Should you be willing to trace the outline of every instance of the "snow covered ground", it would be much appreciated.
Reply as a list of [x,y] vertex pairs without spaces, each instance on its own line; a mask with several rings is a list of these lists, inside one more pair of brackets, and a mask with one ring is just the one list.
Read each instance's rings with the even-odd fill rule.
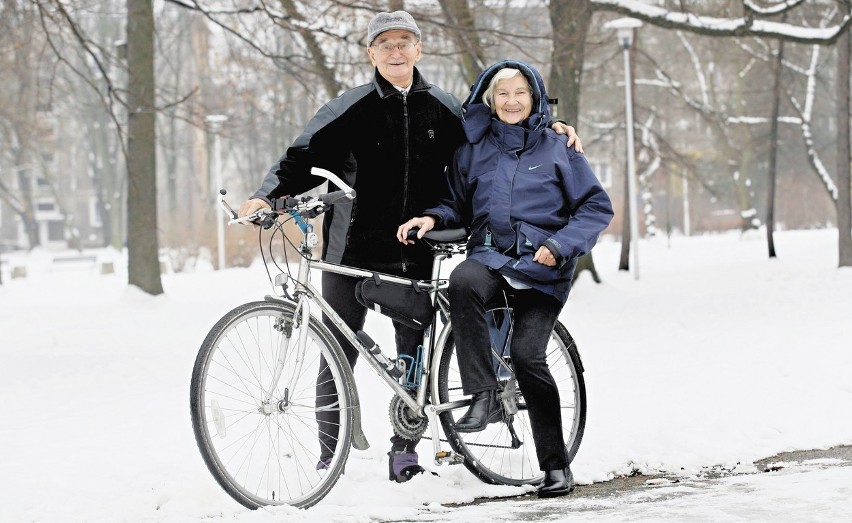
[[[603,500],[559,499],[566,520],[635,519],[849,519],[852,509],[852,467],[833,467],[725,478],[693,485],[688,480],[715,466],[742,472],[753,470],[752,461],[784,451],[852,443],[852,269],[837,269],[837,230],[779,232],[776,236],[777,260],[768,260],[762,234],[726,234],[641,241],[640,248],[641,278],[616,270],[620,244],[604,239],[595,250],[595,261],[604,283],[596,285],[583,273],[561,317],[577,341],[584,361],[589,407],[586,434],[572,468],[579,483],[590,484],[635,471],[682,475],[683,483],[659,486],[640,496],[660,496],[654,503],[637,503],[627,496],[590,512],[590,505]],[[99,251],[98,257],[115,257],[118,274],[101,276],[92,268],[57,267],[49,262],[55,253],[6,254],[0,297],[0,443],[2,457],[0,521],[177,522],[204,520],[247,521],[360,521],[464,518],[470,521],[506,521],[519,501],[448,508],[447,504],[522,493],[522,489],[484,485],[463,469],[423,464],[441,476],[421,476],[404,485],[386,480],[389,392],[362,365],[355,369],[365,410],[364,430],[372,445],[368,451],[352,451],[346,474],[327,498],[307,512],[285,507],[250,512],[231,500],[211,478],[195,445],[189,415],[189,382],[195,355],[208,329],[229,309],[270,292],[262,267],[163,275],[165,296],[152,297],[127,286],[121,256]],[[373,314],[367,321],[387,337],[378,343],[392,348],[392,332],[387,319]],[[27,278],[10,280],[9,267],[27,266]],[[427,457],[430,443],[417,450]]]
[[528,521],[581,521],[585,522],[664,521],[779,521],[849,521],[852,515],[852,467],[819,460],[769,474],[741,475],[713,480],[683,480],[676,483],[664,480],[648,488],[620,495],[591,497],[578,495],[554,500],[540,500],[531,496],[518,501],[513,499],[490,502],[482,505],[455,507],[444,510],[438,509],[419,515],[415,521],[464,521],[470,523],[482,523]]

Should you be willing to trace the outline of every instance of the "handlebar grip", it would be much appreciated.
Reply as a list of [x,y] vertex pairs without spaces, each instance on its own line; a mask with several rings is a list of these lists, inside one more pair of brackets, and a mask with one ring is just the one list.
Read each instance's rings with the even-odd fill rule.
[[[339,200],[347,197],[347,192],[340,190],[318,196],[319,200],[326,204],[333,204]],[[353,198],[354,196],[354,190],[353,192]]]

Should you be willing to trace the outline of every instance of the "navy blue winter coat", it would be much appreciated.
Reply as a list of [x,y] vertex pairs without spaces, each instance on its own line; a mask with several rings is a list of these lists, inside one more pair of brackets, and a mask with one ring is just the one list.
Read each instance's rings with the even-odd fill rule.
[[[545,127],[551,118],[545,89],[539,72],[522,62],[507,59],[483,71],[463,106],[463,125],[469,142],[457,150],[448,174],[449,194],[436,206],[426,210],[423,214],[435,217],[440,225],[446,227],[468,226],[472,230],[468,246],[468,257],[554,297],[564,303],[570,290],[572,277],[578,257],[590,251],[613,217],[612,203],[583,155],[566,146],[567,138]],[[515,126],[501,122],[482,101],[482,95],[495,72],[506,67],[518,68],[525,75],[533,90],[533,110],[528,119]],[[533,261],[533,256],[541,245],[547,246],[557,259],[557,267],[552,267]]]

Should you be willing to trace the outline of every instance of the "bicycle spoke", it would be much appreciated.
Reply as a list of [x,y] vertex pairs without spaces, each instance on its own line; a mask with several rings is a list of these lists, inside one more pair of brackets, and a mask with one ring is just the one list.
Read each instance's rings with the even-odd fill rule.
[[[513,435],[505,420],[487,425],[482,431],[474,433],[459,433],[455,431],[454,422],[465,410],[461,408],[440,414],[440,418],[450,445],[465,458],[465,464],[472,473],[487,482],[519,485],[535,483],[544,475],[539,468],[529,417],[529,410],[519,389],[516,398],[517,411],[510,421],[520,443],[517,447],[513,446]],[[585,424],[585,408],[582,403],[585,398],[583,378],[575,364],[578,360],[570,351],[576,351],[573,341],[561,325],[557,324],[545,350],[546,361],[559,393],[559,410],[562,420],[563,433],[570,460],[579,444]],[[450,335],[442,349],[438,384],[441,403],[465,399],[461,386],[460,375],[455,356],[455,348]],[[497,365],[498,379],[506,387],[515,380],[514,369],[507,373],[505,367]],[[511,365],[510,359],[503,358],[495,351],[493,356]]]
[[[204,343],[193,375],[192,396],[202,418],[192,417],[197,440],[210,470],[225,489],[240,502],[252,508],[272,504],[289,503],[298,506],[309,506],[322,498],[338,478],[350,447],[352,413],[347,387],[343,382],[342,351],[334,352],[329,348],[333,341],[314,318],[290,332],[292,338],[285,353],[286,335],[280,326],[281,318],[293,317],[292,306],[256,302],[234,310],[232,316],[216,334]],[[322,434],[336,448],[332,472],[321,473],[314,467],[319,460]],[[301,328],[309,329],[304,348],[294,344]],[[317,396],[317,385],[334,386],[336,393]],[[328,377],[316,383],[321,359],[325,360],[324,372]],[[321,411],[325,418],[321,421],[316,418]]]

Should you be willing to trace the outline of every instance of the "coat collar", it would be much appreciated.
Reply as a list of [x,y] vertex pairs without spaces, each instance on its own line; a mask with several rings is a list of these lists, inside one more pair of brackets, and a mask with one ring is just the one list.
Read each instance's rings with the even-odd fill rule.
[[537,142],[544,133],[544,129],[531,130],[521,125],[512,125],[501,121],[492,115],[490,108],[481,103],[468,106],[464,119],[463,126],[469,142],[474,143],[480,142],[490,130],[491,135],[500,147],[502,149],[510,151],[520,151]]
[[[379,74],[377,67],[374,71],[374,75],[373,84],[380,97],[383,99],[399,94],[400,91],[389,81]],[[417,91],[427,90],[430,88],[430,84],[423,78],[418,69],[414,66],[412,84],[408,92],[411,93]]]
[[543,130],[531,130],[519,125],[506,124],[495,117],[491,121],[490,127],[491,131],[491,136],[495,139],[502,150],[509,152],[517,152],[522,151],[531,147],[540,139],[544,132]]

